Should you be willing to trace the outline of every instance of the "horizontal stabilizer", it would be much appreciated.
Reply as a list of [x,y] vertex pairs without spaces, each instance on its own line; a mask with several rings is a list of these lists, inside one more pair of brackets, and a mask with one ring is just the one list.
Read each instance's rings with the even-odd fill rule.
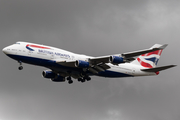
[[158,67],[147,69],[141,69],[141,71],[150,72],[156,72],[168,69],[172,67],[175,67],[177,65],[169,65],[167,66]]

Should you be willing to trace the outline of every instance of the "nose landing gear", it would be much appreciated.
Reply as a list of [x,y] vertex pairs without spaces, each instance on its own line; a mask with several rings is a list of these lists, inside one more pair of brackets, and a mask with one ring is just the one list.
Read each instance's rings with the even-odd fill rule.
[[22,62],[20,61],[17,62],[21,65],[17,68],[20,70],[22,70],[23,69]]
[[23,66],[19,66],[18,69],[21,70],[23,69]]

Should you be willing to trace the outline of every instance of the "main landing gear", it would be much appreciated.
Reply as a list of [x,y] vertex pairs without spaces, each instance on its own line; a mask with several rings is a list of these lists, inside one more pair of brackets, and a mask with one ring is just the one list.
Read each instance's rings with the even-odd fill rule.
[[67,76],[68,83],[71,84],[73,83],[73,81],[70,76],[68,78]]
[[[90,81],[92,79],[88,76],[84,76],[83,78],[78,78],[78,81],[84,83],[86,81]],[[70,76],[66,78],[69,84],[72,84],[73,82],[72,78]]]
[[23,69],[22,62],[20,61],[17,62],[21,65],[17,68],[20,70],[22,70]]
[[78,78],[78,81],[84,83],[86,81],[90,81],[92,79],[88,76],[86,76],[82,78]]

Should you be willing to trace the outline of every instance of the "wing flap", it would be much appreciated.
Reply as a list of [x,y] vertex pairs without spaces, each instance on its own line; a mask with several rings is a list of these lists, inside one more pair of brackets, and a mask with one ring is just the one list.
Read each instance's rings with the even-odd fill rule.
[[105,63],[109,63],[109,60],[110,56],[101,56],[103,57],[99,57],[91,58],[89,59],[90,63],[96,65],[94,64]]
[[[96,64],[89,66],[88,70],[90,67],[91,71],[93,68],[94,69],[99,72],[104,71],[105,71],[105,70],[110,68],[111,67],[104,63],[98,63],[100,64]],[[75,64],[76,61],[56,61],[56,63],[67,67],[76,67]],[[92,69],[91,69],[91,68],[92,68]]]
[[71,67],[75,67],[75,62],[77,61],[56,61],[56,63],[62,65],[62,66]]
[[176,66],[177,65],[169,65],[165,66],[159,67],[147,69],[141,69],[141,71],[150,72],[156,72],[168,69]]
[[111,67],[106,64],[100,64],[102,65],[98,65],[101,67],[106,70],[106,69],[110,69]]

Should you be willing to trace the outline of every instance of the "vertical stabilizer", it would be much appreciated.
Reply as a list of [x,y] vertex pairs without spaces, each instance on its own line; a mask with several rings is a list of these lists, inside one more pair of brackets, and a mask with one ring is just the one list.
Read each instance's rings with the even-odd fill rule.
[[[156,67],[161,55],[163,49],[162,49],[160,50],[159,50],[151,52],[144,54],[143,54],[137,58],[135,59],[137,60],[135,60],[130,63],[135,64],[136,64],[146,68],[152,68]],[[159,44],[156,44],[150,48],[157,48],[161,46],[163,46]]]

